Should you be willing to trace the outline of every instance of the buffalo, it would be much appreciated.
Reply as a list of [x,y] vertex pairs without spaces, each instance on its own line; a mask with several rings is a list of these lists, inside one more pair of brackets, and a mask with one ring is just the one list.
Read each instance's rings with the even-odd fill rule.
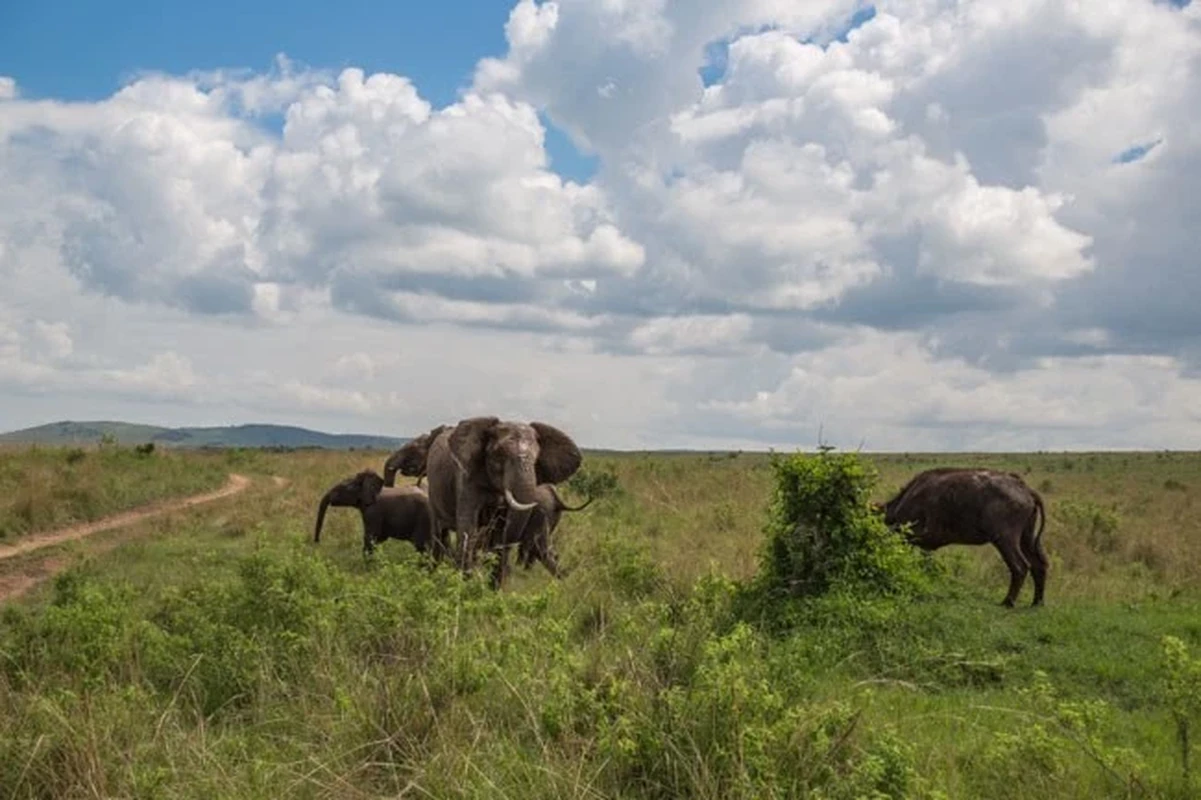
[[1015,473],[979,468],[943,467],[924,471],[913,477],[890,501],[874,507],[883,514],[885,524],[894,529],[908,523],[912,524],[907,536],[912,543],[926,551],[933,551],[949,544],[994,545],[1010,571],[1010,587],[1001,605],[1013,607],[1029,570],[1035,586],[1032,606],[1042,606],[1049,561],[1042,540],[1046,517],[1042,498]]

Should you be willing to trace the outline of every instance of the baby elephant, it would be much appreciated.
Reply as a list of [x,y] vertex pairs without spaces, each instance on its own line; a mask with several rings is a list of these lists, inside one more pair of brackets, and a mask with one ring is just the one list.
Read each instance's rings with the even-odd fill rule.
[[532,513],[524,535],[518,549],[518,562],[528,569],[532,566],[535,559],[540,560],[553,575],[559,577],[562,573],[550,541],[560,521],[562,512],[567,511],[573,512],[583,510],[595,499],[591,497],[578,506],[569,506],[562,500],[554,484],[544,483],[537,486],[535,490],[535,500],[539,506]]
[[423,489],[413,486],[385,487],[383,478],[371,470],[365,470],[336,484],[327,491],[320,501],[313,540],[318,543],[327,507],[358,507],[363,521],[363,548],[365,556],[373,553],[376,544],[390,538],[410,541],[419,552],[426,553],[431,547],[431,529],[427,495]]

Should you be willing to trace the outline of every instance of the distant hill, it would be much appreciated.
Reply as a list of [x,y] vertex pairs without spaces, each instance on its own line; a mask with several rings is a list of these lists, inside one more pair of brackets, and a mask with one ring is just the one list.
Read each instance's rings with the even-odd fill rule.
[[132,445],[150,442],[163,446],[187,448],[204,447],[245,447],[252,448],[271,447],[343,449],[394,449],[409,440],[405,438],[352,434],[331,434],[298,427],[267,424],[251,424],[234,426],[169,428],[112,421],[60,421],[8,433],[0,434],[0,444],[86,445],[96,443],[106,434],[110,434],[121,444]]

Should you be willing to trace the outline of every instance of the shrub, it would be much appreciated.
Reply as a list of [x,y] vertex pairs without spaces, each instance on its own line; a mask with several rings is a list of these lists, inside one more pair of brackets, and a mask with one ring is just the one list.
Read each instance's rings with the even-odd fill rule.
[[602,469],[592,470],[583,467],[575,473],[567,482],[567,486],[577,493],[594,498],[598,500],[604,497],[620,495],[623,491],[615,471],[611,465],[605,465]]
[[1187,645],[1178,637],[1168,635],[1161,637],[1161,661],[1163,668],[1162,688],[1165,700],[1175,725],[1181,764],[1183,788],[1189,792],[1192,787],[1190,759],[1192,747],[1192,723],[1201,717],[1201,659],[1190,656]]
[[770,507],[766,542],[754,591],[764,598],[805,598],[833,594],[864,598],[915,596],[930,588],[930,575],[922,553],[885,525],[881,517],[870,509],[868,500],[876,475],[853,454],[820,453],[815,455],[800,454],[774,460],[775,486]]

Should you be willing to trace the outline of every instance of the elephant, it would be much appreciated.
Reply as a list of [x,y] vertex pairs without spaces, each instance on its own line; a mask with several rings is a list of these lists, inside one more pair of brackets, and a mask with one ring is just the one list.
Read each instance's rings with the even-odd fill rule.
[[518,548],[518,562],[528,570],[536,559],[541,562],[555,578],[563,577],[563,570],[559,565],[551,540],[564,511],[571,512],[581,511],[593,502],[594,497],[590,497],[578,506],[569,506],[563,501],[554,484],[544,483],[536,486],[536,497],[538,506],[532,514]]
[[[517,531],[506,524],[510,510],[506,504],[494,510],[490,508],[484,512],[480,527],[483,533],[479,547],[498,555],[491,578],[493,588],[500,588],[509,572],[508,562],[509,552],[515,544],[518,550],[518,563],[528,569],[539,560],[556,579],[566,576],[558,561],[551,540],[564,511],[581,511],[595,499],[591,497],[578,506],[569,506],[563,501],[554,484],[544,482],[535,488],[536,504],[523,531]],[[521,536],[517,541],[505,538],[506,534]]]
[[434,438],[444,430],[449,429],[449,425],[439,425],[430,431],[414,438],[391,454],[385,462],[383,478],[385,487],[394,487],[397,473],[410,477],[417,477],[416,486],[420,487],[425,474],[429,448]]
[[466,573],[473,567],[475,551],[485,544],[483,533],[498,524],[502,529],[500,542],[517,542],[521,540],[532,512],[538,505],[536,487],[544,483],[560,483],[571,477],[582,465],[582,453],[571,437],[561,430],[546,423],[503,420],[495,416],[480,416],[465,419],[433,436],[428,451],[426,477],[430,500],[431,528],[436,539],[444,540],[446,530],[453,529],[458,533],[458,567]]
[[1013,607],[1029,570],[1035,583],[1032,606],[1042,606],[1049,561],[1042,539],[1046,516],[1042,497],[1016,473],[980,468],[943,467],[922,472],[913,478],[886,503],[873,505],[886,524],[895,529],[906,523],[912,523],[909,541],[929,553],[949,544],[991,544],[997,548],[1010,572],[1010,587],[1001,605]]
[[[365,470],[337,483],[329,489],[320,501],[313,541],[318,542],[328,506],[359,508],[363,525],[363,549],[365,557],[372,554],[376,544],[390,538],[410,541],[419,552],[426,553],[432,544],[428,495],[425,490],[414,486],[396,487],[385,487],[383,478],[372,470]],[[435,548],[435,556],[441,554]]]

